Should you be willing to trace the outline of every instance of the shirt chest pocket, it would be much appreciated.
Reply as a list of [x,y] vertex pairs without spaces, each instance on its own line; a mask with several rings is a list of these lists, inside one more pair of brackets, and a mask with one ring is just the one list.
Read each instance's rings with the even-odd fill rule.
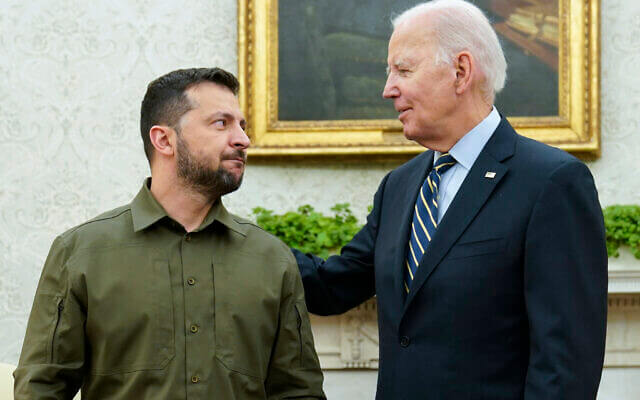
[[214,305],[215,349],[216,358],[229,370],[246,375],[263,379],[267,371],[272,348],[278,327],[278,317],[281,283],[271,269],[263,264],[256,255],[228,254],[225,261],[214,264]]
[[88,292],[90,296],[88,304],[86,332],[89,340],[92,374],[101,375],[165,368],[175,354],[174,317],[173,301],[169,265],[166,260],[149,259],[147,254],[140,254],[144,249],[134,252],[129,249],[124,249],[117,255],[110,254],[110,263],[97,263],[103,267],[91,269],[87,278]]

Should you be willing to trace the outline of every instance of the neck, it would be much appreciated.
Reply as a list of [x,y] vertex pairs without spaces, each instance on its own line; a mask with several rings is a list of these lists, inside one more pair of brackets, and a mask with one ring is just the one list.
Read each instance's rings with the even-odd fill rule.
[[150,191],[158,203],[162,206],[169,216],[184,227],[187,232],[191,232],[198,228],[203,222],[212,206],[218,199],[211,199],[195,191],[191,188],[186,186],[179,180],[175,174],[164,174],[152,168],[152,179]]
[[438,135],[418,143],[425,147],[443,153],[448,151],[464,136],[487,117],[491,112],[493,108],[492,104],[484,102],[473,102],[464,107],[460,107],[459,111],[449,116],[439,129]]

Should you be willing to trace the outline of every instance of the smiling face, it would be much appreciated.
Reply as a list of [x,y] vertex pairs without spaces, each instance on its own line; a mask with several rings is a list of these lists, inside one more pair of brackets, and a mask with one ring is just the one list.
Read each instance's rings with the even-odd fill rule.
[[447,135],[447,126],[456,109],[457,99],[455,87],[456,73],[455,68],[444,62],[437,63],[437,43],[423,21],[414,21],[410,20],[396,27],[391,37],[388,48],[388,77],[382,96],[393,100],[395,109],[399,112],[399,119],[402,123],[405,137],[427,147],[428,143],[439,140],[439,136]]
[[249,138],[244,131],[246,123],[235,95],[226,87],[210,82],[202,82],[188,89],[186,93],[193,107],[182,116],[178,124],[179,131],[176,141],[176,160],[178,177],[185,185],[213,199],[237,189],[242,181],[246,160],[246,150],[250,144]]

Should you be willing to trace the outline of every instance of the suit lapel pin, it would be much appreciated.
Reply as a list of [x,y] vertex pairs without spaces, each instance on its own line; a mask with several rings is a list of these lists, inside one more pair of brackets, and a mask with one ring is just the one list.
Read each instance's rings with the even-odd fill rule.
[[495,178],[496,174],[497,173],[489,171],[485,173],[484,177],[487,178],[491,179]]

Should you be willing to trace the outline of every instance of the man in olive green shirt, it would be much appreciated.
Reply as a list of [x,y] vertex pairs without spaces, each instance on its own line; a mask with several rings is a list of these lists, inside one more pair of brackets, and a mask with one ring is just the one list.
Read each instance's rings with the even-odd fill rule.
[[226,211],[219,197],[240,187],[249,143],[237,98],[238,83],[235,77],[221,68],[176,70],[150,83],[141,108],[141,133],[152,176],[130,204],[105,213],[58,236],[53,243],[38,286],[15,379],[15,399],[71,399],[81,387],[84,399],[323,399],[322,375],[314,348],[298,267],[288,248],[276,238]]

